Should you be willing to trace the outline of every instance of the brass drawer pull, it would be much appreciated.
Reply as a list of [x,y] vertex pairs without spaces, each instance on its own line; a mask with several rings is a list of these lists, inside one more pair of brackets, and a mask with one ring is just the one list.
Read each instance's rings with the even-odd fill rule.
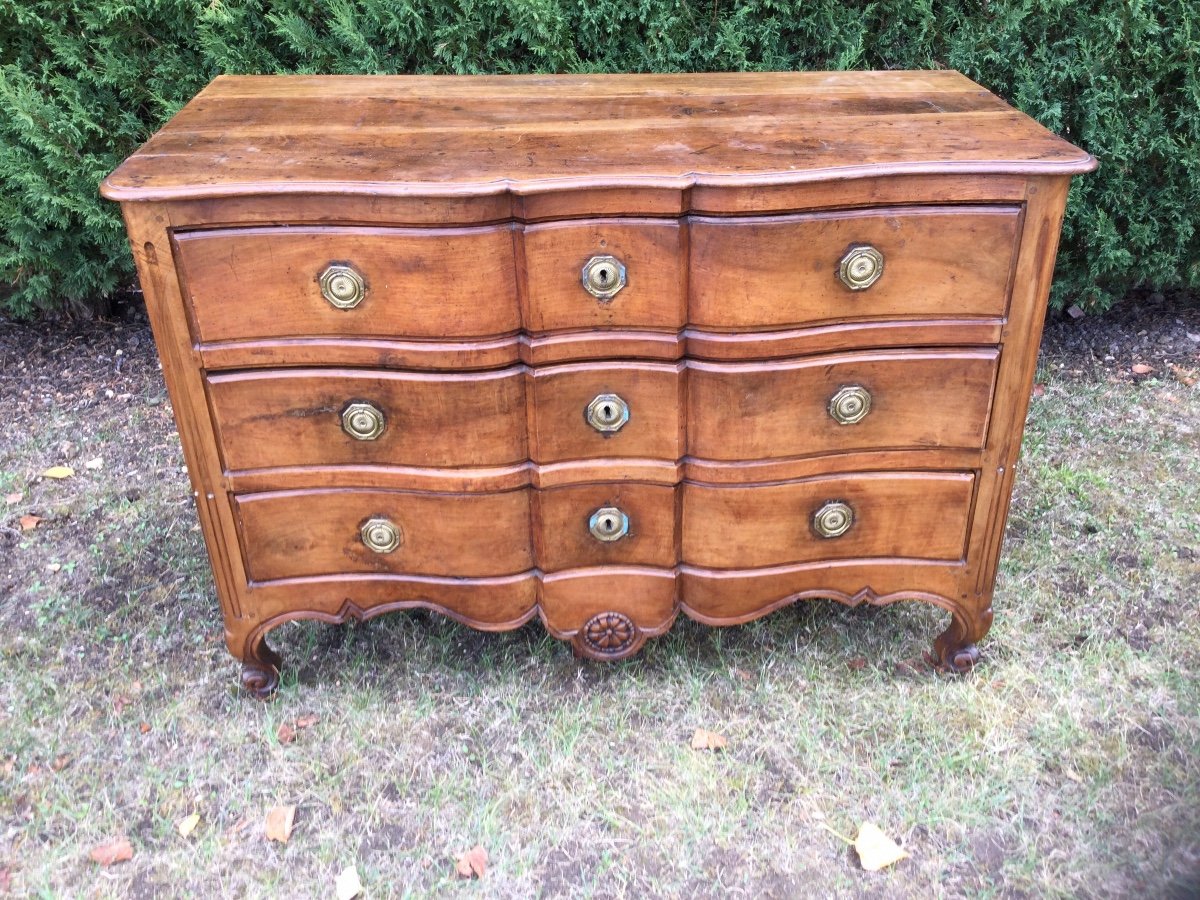
[[880,251],[869,245],[859,245],[851,248],[844,256],[839,265],[839,279],[851,290],[856,291],[868,289],[882,276],[884,268],[884,257]]
[[841,425],[850,425],[860,422],[870,412],[872,399],[868,390],[860,385],[848,385],[840,388],[831,398],[828,405],[829,415]]
[[380,554],[389,554],[399,547],[402,539],[399,527],[386,518],[377,517],[369,519],[362,525],[360,534],[362,542],[368,549]]
[[374,405],[365,401],[355,401],[346,405],[341,414],[341,423],[343,431],[352,438],[362,441],[369,441],[374,440],[381,436],[386,426],[386,420],[382,411]]
[[813,514],[812,524],[814,529],[822,538],[835,538],[847,533],[854,521],[854,512],[847,503],[840,501],[829,501]]
[[614,433],[618,431],[629,421],[630,413],[628,404],[619,396],[615,394],[606,393],[597,395],[588,405],[586,409],[586,418],[589,424],[597,431],[603,433]]
[[582,285],[587,292],[598,299],[606,301],[611,299],[626,285],[626,269],[623,263],[614,256],[605,255],[593,257],[586,262],[582,271]]
[[589,519],[589,531],[596,540],[606,543],[614,542],[626,536],[629,529],[629,518],[623,511],[615,507],[603,507],[596,510]]
[[365,296],[366,286],[363,277],[351,266],[340,264],[330,264],[319,277],[319,284],[322,295],[334,307],[345,310],[352,309],[361,303]]

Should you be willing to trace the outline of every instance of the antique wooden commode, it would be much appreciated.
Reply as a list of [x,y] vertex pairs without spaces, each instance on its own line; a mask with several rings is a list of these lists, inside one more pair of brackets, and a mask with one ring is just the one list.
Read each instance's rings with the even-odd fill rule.
[[259,695],[276,687],[280,658],[263,641],[269,629],[301,616],[335,622],[416,606],[440,611],[478,629],[511,629],[536,616],[590,658],[625,658],[683,613],[714,626],[744,622],[801,598],[884,604],[908,598],[936,604],[953,617],[934,650],[948,669],[969,669],[990,623],[993,586],[1069,178],[1094,167],[1094,160],[954,71],[565,77],[218,77],[104,182],[103,195],[122,204],[212,562],[230,651],[244,662],[243,683]]

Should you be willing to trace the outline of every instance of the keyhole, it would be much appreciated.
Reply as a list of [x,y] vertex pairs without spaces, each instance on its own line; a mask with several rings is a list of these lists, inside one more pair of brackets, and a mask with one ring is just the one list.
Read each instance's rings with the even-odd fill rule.
[[607,404],[603,406],[602,411],[604,419],[611,422],[615,417],[613,406]]
[[610,517],[606,517],[602,519],[602,530],[608,533],[615,531],[616,524],[614,519]]

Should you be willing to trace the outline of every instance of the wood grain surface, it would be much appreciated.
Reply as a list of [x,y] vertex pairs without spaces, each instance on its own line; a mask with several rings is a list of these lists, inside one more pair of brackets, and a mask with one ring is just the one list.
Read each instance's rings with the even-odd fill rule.
[[[471,337],[507,333],[520,327],[514,251],[509,226],[479,228],[401,229],[303,227],[183,232],[174,234],[180,268],[189,297],[198,341],[243,340],[247,338],[330,335],[359,336]],[[366,283],[366,297],[355,309],[337,309],[323,297],[317,280],[330,263],[350,265]]]
[[[681,538],[683,560],[690,565],[712,568],[750,568],[775,566],[790,563],[872,557],[959,560],[964,553],[974,475],[967,473],[890,472],[831,475],[785,484],[722,487],[685,483],[682,490]],[[812,528],[812,516],[828,501],[843,501],[854,510],[854,525],[839,538],[822,538]]]
[[[882,351],[804,358],[799,360],[725,364],[690,362],[688,366],[688,454],[698,458],[732,461],[910,447],[934,449],[983,447],[999,352],[989,349],[942,351],[928,350]],[[870,395],[870,409],[861,421],[842,425],[831,416],[828,405],[840,388],[861,387]]]
[[221,76],[214,81],[104,182],[103,192],[110,200],[175,199],[260,193],[418,194],[431,196],[512,191],[521,193],[618,184],[662,185],[682,189],[697,185],[755,185],[879,174],[942,172],[1071,174],[1092,168],[1094,160],[954,71],[923,72],[753,73],[654,75],[412,76]]
[[[780,327],[805,323],[876,318],[960,315],[997,316],[1005,314],[1020,208],[1000,206],[988,208],[896,208],[794,216],[716,219],[700,218],[691,223],[690,322],[697,327],[720,329]],[[870,287],[855,292],[838,280],[839,262],[852,246],[870,245],[883,254],[883,275]]]
[[[235,498],[249,575],[253,581],[353,573],[384,573],[470,577],[512,575],[533,567],[529,497],[526,490],[497,493],[446,494],[384,491],[365,489],[331,490],[318,489],[242,495]],[[389,519],[401,532],[402,542],[396,550],[382,555],[367,548],[361,540],[361,525],[375,516]]]

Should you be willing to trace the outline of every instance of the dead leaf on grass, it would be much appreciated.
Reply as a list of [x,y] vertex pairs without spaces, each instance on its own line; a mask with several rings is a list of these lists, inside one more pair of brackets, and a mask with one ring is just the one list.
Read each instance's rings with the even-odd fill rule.
[[1186,386],[1193,386],[1197,383],[1198,377],[1195,370],[1189,370],[1174,364],[1169,364],[1168,367],[1176,379]]
[[133,856],[133,849],[128,839],[124,837],[119,837],[109,841],[93,847],[89,854],[90,858],[101,866],[106,867],[122,862],[131,860]]
[[360,878],[354,866],[349,866],[335,877],[335,891],[337,900],[352,900],[362,894],[363,888]]
[[1132,365],[1131,370],[1134,374],[1141,375],[1149,374],[1154,371],[1152,366],[1142,363],[1139,363]]
[[114,713],[119,715],[132,703],[132,699],[126,695],[122,694],[118,694],[113,699],[113,705]]
[[87,470],[99,470],[103,468],[103,457],[97,457],[90,460],[86,461],[84,465]]
[[1042,397],[1046,391],[1046,384],[1035,383],[1032,390],[1032,396],[1036,398]]
[[193,813],[175,822],[175,827],[180,836],[186,838],[193,832],[200,822],[200,815],[197,813]]
[[141,734],[148,734],[152,730],[151,725],[147,722],[143,721],[139,723],[139,730]]
[[35,529],[43,521],[43,518],[35,515],[24,515],[19,518],[19,524],[22,531],[29,531]]
[[929,672],[930,667],[926,658],[922,656],[918,656],[898,661],[894,665],[894,669],[897,675],[905,677],[920,677]]
[[483,878],[488,864],[488,853],[480,844],[470,850],[456,857],[456,871],[459,876],[465,878]]
[[285,844],[289,841],[293,828],[296,809],[295,805],[273,807],[268,811],[266,817],[266,837],[268,841],[274,841]]
[[866,658],[862,656],[858,656],[852,658],[847,661],[848,668],[852,671],[860,671],[866,668],[868,662]]
[[863,822],[860,827],[854,846],[864,870],[871,871],[879,871],[910,855],[898,845],[873,823]]
[[277,740],[281,744],[288,744],[295,740],[296,736],[296,730],[285,721],[278,726],[276,733]]
[[690,745],[693,750],[719,750],[727,748],[728,742],[724,736],[719,733],[700,728],[697,728],[692,736]]
[[59,772],[71,762],[71,755],[64,753],[56,757],[51,763],[50,767],[52,771]]
[[50,467],[42,473],[42,477],[61,480],[72,477],[75,473],[71,467],[63,465],[59,465]]
[[315,714],[309,714],[297,718],[295,721],[295,727],[298,729],[308,728],[316,724],[319,720],[319,716]]
[[246,817],[241,817],[225,831],[228,837],[235,837],[247,828],[250,824],[250,819]]
[[23,498],[23,494],[20,492],[14,492],[6,495],[5,500],[7,505],[14,505],[20,502]]

